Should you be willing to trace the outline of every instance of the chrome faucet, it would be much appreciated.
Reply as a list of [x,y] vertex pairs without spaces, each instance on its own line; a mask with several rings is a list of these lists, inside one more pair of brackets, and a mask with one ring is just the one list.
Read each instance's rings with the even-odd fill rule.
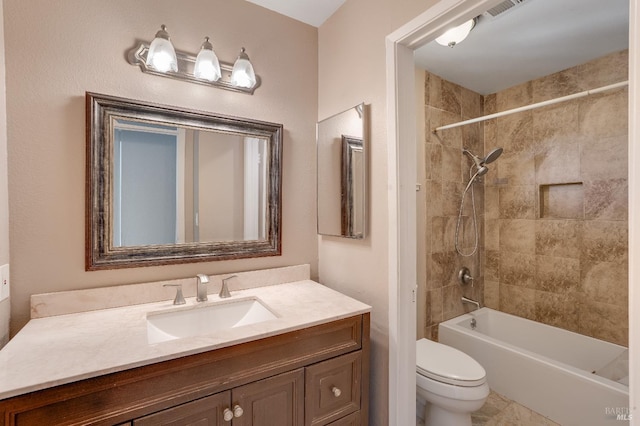
[[196,278],[197,280],[197,295],[196,300],[199,302],[204,302],[208,300],[207,293],[207,287],[206,285],[209,281],[209,277],[204,274],[197,274]]
[[476,309],[478,310],[480,309],[480,305],[479,302],[473,300],[465,297],[463,296],[461,299],[461,300],[463,303],[467,303],[476,305]]
[[222,285],[219,293],[219,297],[222,298],[227,298],[231,297],[231,295],[228,288],[227,281],[233,278],[237,277],[237,275],[232,275],[222,280]]

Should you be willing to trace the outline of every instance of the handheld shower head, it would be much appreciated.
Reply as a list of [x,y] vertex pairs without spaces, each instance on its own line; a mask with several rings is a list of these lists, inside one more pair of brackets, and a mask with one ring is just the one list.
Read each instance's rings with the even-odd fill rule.
[[477,178],[485,174],[489,171],[488,167],[484,166],[480,166],[469,180],[463,192],[464,193],[466,193],[474,182],[475,182]]
[[480,166],[482,167],[479,167],[476,173],[477,177],[485,175],[489,170],[489,168],[484,165]]
[[[481,176],[485,175],[490,169],[485,165],[495,161],[503,152],[503,148],[496,148],[491,151],[482,159],[465,148],[462,153],[467,155],[472,159],[474,163],[469,170],[470,178],[463,192],[456,227],[455,240],[455,248],[457,253],[463,256],[471,256],[477,251],[479,242],[478,229],[474,198],[473,183]],[[473,251],[469,252],[463,252],[459,246],[459,238],[462,219],[465,196],[469,189],[471,189],[471,197],[473,213],[473,227],[475,235],[474,246]],[[475,165],[475,172],[473,168]]]

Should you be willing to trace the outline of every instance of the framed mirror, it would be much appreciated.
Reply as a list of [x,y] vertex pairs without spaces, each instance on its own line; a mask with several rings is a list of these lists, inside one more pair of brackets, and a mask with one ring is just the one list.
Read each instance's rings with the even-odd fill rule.
[[281,185],[282,125],[241,118],[225,116],[91,93],[86,93],[87,127],[86,228],[85,264],[87,270],[94,270],[281,255]]
[[317,128],[318,184],[318,233],[322,235],[338,236],[357,239],[364,239],[366,232],[366,139],[366,109],[364,103],[319,122]]

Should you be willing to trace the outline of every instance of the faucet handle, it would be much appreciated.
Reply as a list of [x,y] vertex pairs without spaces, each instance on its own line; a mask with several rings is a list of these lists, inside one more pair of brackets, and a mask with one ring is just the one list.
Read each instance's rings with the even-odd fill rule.
[[458,275],[458,279],[460,283],[460,285],[468,285],[470,282],[473,288],[473,286],[474,280],[470,273],[470,271],[467,267],[463,267],[459,270]]
[[163,287],[175,287],[177,288],[176,295],[173,302],[174,305],[181,305],[186,303],[185,299],[184,299],[182,291],[181,284],[164,284]]
[[233,278],[237,277],[237,275],[233,275],[226,278],[222,279],[222,284],[221,289],[219,295],[220,298],[227,298],[231,296],[229,291],[228,288],[227,281]]

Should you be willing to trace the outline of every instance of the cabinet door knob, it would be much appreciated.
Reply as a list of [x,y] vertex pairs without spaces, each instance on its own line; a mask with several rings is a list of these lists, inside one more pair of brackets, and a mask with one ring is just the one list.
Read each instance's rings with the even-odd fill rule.
[[223,417],[225,422],[229,422],[233,419],[234,415],[234,414],[229,408],[225,408],[223,412]]
[[335,386],[331,388],[331,392],[333,393],[335,397],[339,397],[341,394],[341,390]]
[[233,416],[237,418],[242,416],[244,412],[242,408],[238,405],[235,405],[233,409]]

